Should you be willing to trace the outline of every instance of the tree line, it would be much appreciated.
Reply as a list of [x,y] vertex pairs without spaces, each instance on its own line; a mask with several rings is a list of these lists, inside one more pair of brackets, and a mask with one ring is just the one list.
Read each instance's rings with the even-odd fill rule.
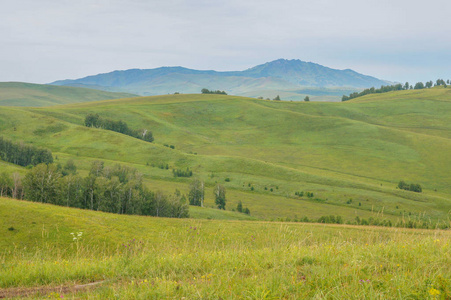
[[413,86],[406,82],[404,85],[400,84],[381,86],[381,88],[377,88],[371,87],[373,88],[366,89],[361,92],[356,92],[352,93],[348,96],[344,95],[342,97],[342,101],[347,101],[359,97],[370,94],[379,93],[384,93],[394,91],[402,90],[406,90],[430,88],[434,86],[443,86],[446,88],[448,83],[450,85],[450,80],[445,81],[442,79],[437,79],[434,85],[433,80],[425,83],[418,82]]
[[88,127],[92,127],[99,128],[116,132],[130,136],[136,138],[149,142],[153,142],[154,140],[152,132],[146,129],[142,129],[136,130],[129,128],[127,124],[121,120],[117,121],[101,117],[97,114],[88,114],[85,118],[84,125]]
[[224,91],[216,90],[211,90],[204,88],[201,90],[202,95],[203,94],[217,94],[226,95],[228,94]]
[[4,161],[25,167],[31,165],[37,165],[41,163],[53,163],[53,158],[52,154],[50,150],[38,147],[20,142],[16,143],[6,139],[0,136],[0,158]]
[[152,192],[143,185],[142,176],[136,169],[123,166],[118,164],[112,167],[106,167],[102,161],[96,161],[92,163],[89,174],[84,177],[78,175],[70,162],[63,167],[53,164],[40,164],[34,167],[22,178],[16,173],[11,177],[4,173],[0,174],[0,190],[1,196],[8,196],[20,199],[43,203],[122,214],[147,215],[151,216],[184,218],[189,216],[189,207],[186,201],[186,197],[177,190],[171,195],[166,195],[161,192]]

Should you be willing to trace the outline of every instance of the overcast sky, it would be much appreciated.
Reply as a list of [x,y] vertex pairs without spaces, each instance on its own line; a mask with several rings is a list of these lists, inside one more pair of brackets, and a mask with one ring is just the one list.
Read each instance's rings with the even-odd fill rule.
[[361,73],[392,81],[425,81],[438,78],[451,79],[451,0],[420,1],[416,0],[250,0],[190,0],[0,0],[0,81],[19,81],[39,83],[46,83],[61,79],[72,79],[100,73],[133,68],[147,69],[163,66],[182,66],[195,69],[240,70],[280,58],[304,60],[339,69],[349,68]]

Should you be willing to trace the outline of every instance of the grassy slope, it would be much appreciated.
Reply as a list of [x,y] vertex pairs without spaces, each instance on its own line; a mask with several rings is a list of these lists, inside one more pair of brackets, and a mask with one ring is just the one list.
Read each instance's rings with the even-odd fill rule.
[[[240,200],[251,209],[253,215],[261,218],[294,217],[317,217],[326,214],[340,214],[351,220],[357,215],[367,217],[382,211],[389,219],[409,214],[446,219],[451,208],[450,166],[451,136],[451,89],[436,88],[422,91],[404,91],[364,97],[343,103],[297,103],[264,101],[238,97],[211,95],[177,95],[106,101],[41,109],[4,108],[0,113],[0,131],[16,140],[23,140],[51,148],[62,162],[73,157],[77,162],[88,159],[104,159],[111,163],[120,162],[132,164],[146,175],[147,184],[156,189],[171,191],[176,187],[186,192],[189,179],[174,179],[171,172],[150,166],[163,162],[177,168],[192,168],[195,174],[205,180],[210,189],[217,182],[222,182],[228,188],[229,210]],[[125,120],[133,128],[151,127],[157,141],[151,144],[115,133],[80,126],[88,112],[96,112],[106,117]],[[394,189],[399,179],[421,184],[426,191],[421,194]],[[294,191],[312,191],[320,200],[294,198]],[[207,206],[213,206],[212,193],[207,189]],[[167,149],[163,144],[175,145],[175,150]],[[352,197],[352,204],[345,204]],[[223,182],[227,176],[231,182]],[[252,193],[249,184],[255,189]]]
[[123,93],[116,93],[84,88],[68,87],[26,83],[16,82],[0,82],[0,105],[5,106],[27,106],[38,107],[72,103],[88,102],[93,101],[130,97],[134,96],[133,94]]
[[[346,226],[328,226],[316,224],[305,224],[156,218],[110,214],[0,198],[0,294],[14,287],[50,287],[60,285],[70,286],[102,280],[107,281],[95,290],[80,292],[76,295],[64,294],[64,298],[91,299],[179,299],[183,297],[190,299],[244,298],[249,299],[408,299],[426,299],[438,291],[445,299],[451,296],[451,237],[449,231],[433,231]],[[35,294],[33,298],[62,298],[59,292]],[[73,241],[71,233],[82,232],[81,240]]]

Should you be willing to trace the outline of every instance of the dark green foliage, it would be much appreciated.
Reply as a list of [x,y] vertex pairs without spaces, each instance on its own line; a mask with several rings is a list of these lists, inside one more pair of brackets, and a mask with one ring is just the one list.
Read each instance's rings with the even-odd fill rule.
[[304,99],[305,102],[309,102],[310,100],[309,96],[306,96]]
[[424,89],[425,86],[424,85],[422,82],[417,82],[414,87],[414,89]]
[[343,224],[343,218],[340,216],[328,215],[330,216],[324,216],[320,217],[317,221],[319,223],[339,224]]
[[146,215],[168,217],[188,217],[188,206],[186,202],[186,198],[176,191],[174,195],[166,196],[159,192],[155,193],[148,190],[142,183],[142,175],[135,169],[118,165],[107,167],[100,160],[92,163],[90,172],[85,178],[71,173],[64,177],[54,164],[42,164],[38,165],[28,172],[24,179],[25,198],[32,201],[108,212],[112,213]]
[[204,87],[201,91],[202,94],[217,94],[226,95],[228,94],[224,91],[216,90],[215,91],[213,90],[209,90],[205,88]]
[[204,193],[204,182],[203,182],[198,179],[194,179],[191,183],[190,186],[190,190],[188,198],[189,198],[189,203],[190,205],[199,206],[203,207]]
[[77,168],[73,160],[71,159],[67,161],[65,165],[62,169],[62,175],[65,176],[69,175],[70,174],[75,175],[77,172]]
[[272,100],[279,101],[281,100],[279,95],[278,95]]
[[245,207],[247,208],[244,208],[243,212],[248,215],[250,215],[250,211],[249,208]]
[[31,165],[35,166],[41,163],[45,163],[48,164],[53,162],[53,158],[52,154],[50,150],[41,148],[31,145],[24,144],[23,142],[15,143],[4,138],[0,136],[0,159],[18,165],[26,167],[26,166]]
[[116,132],[130,136],[149,142],[153,142],[154,139],[152,133],[146,129],[134,130],[129,128],[127,124],[121,120],[117,121],[100,117],[98,114],[88,114],[85,119],[84,125],[88,127],[92,127],[99,128]]
[[14,231],[15,229],[15,228],[11,226],[11,227],[8,228],[9,231]]
[[243,206],[241,201],[239,201],[239,204],[238,202],[236,210],[241,213],[243,212]]
[[173,171],[174,178],[175,177],[191,177],[193,174],[192,170],[190,170],[187,166],[186,170],[176,169],[171,170]]
[[225,182],[230,182],[231,180],[231,179],[227,177],[226,179],[225,177]]
[[400,181],[397,187],[400,189],[416,192],[420,193],[422,192],[422,188],[420,184],[412,184],[414,183],[408,184],[403,181]]
[[220,184],[217,184],[214,189],[215,203],[219,209],[221,209],[225,210],[226,202],[226,192],[225,187]]

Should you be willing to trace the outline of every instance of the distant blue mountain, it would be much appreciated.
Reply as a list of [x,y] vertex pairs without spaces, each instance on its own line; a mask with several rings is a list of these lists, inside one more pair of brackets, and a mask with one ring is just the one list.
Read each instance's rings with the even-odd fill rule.
[[344,70],[333,69],[314,63],[297,60],[291,60],[279,59],[242,71],[220,72],[212,70],[196,70],[180,67],[164,67],[153,69],[133,69],[89,76],[80,79],[56,81],[50,84],[55,85],[85,87],[108,91],[123,92],[145,95],[154,95],[178,92],[183,93],[199,93],[202,88],[217,90],[224,90],[230,94],[250,96],[262,96],[266,98],[266,94],[295,94],[312,87],[318,90],[328,89],[337,91],[337,96],[353,91],[365,88],[376,87],[388,84],[388,82],[369,76],[360,74],[350,69]]

